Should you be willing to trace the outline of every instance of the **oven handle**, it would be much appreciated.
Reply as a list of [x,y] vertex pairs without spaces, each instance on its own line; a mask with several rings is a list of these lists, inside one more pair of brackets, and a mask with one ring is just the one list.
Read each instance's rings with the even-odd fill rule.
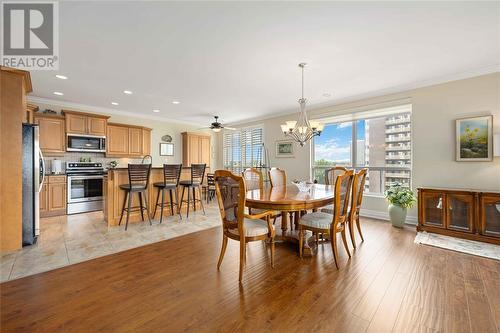
[[96,175],[92,176],[68,176],[68,180],[77,180],[94,179],[102,179],[105,177],[102,175]]

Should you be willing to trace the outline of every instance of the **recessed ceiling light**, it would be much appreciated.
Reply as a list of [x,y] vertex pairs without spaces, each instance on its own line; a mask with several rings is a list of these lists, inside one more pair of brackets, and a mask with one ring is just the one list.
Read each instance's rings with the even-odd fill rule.
[[126,90],[124,90],[123,93],[131,95],[129,94],[132,94],[132,91]]
[[55,95],[61,96],[65,95],[64,94],[60,92],[56,92],[58,91],[52,93]]
[[116,102],[111,102],[111,104],[116,106],[120,104]]
[[172,100],[172,104],[180,104],[180,101],[178,101],[174,100],[173,102]]
[[60,79],[64,80],[68,79],[68,77],[63,75],[55,75],[55,77]]
[[158,109],[153,109],[152,111],[156,113],[159,113],[161,111]]
[[330,97],[333,95],[329,93],[323,93],[322,96],[325,97]]

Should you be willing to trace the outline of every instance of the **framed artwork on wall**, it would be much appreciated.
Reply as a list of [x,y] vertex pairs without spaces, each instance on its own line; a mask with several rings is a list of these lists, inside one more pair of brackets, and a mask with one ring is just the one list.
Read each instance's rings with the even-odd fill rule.
[[160,156],[173,156],[174,154],[174,147],[173,143],[160,143]]
[[493,125],[493,116],[485,116],[457,119],[456,122],[456,161],[492,161],[493,157],[493,135],[492,131]]
[[293,141],[285,140],[279,140],[281,141],[276,141],[276,157],[294,157],[294,145]]

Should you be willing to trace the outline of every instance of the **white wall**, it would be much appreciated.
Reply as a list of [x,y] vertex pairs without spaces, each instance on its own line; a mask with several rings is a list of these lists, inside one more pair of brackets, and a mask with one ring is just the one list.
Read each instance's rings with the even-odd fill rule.
[[[413,106],[412,121],[413,150],[412,185],[413,189],[420,187],[433,187],[466,188],[486,190],[500,190],[500,158],[496,157],[493,162],[455,162],[455,119],[464,117],[480,115],[493,115],[494,133],[500,133],[500,72],[487,75],[421,88],[408,91],[309,111],[309,118],[316,118],[351,113],[355,110],[367,110],[395,103],[399,100],[410,100]],[[263,124],[265,133],[265,144],[269,149],[271,157],[271,165],[286,169],[289,179],[307,179],[310,175],[310,146],[296,147],[296,158],[275,158],[274,148],[276,140],[284,139],[279,126],[286,120],[296,119],[296,113],[291,115],[238,124],[239,127]],[[387,204],[384,198],[366,196],[362,208],[382,216],[387,211]],[[410,221],[416,221],[417,209],[409,211]],[[222,160],[221,153],[217,157]]]
[[[164,163],[182,163],[182,141],[181,132],[204,132],[212,134],[212,145],[211,170],[215,170],[217,166],[218,147],[216,138],[212,131],[198,131],[199,126],[181,123],[156,120],[124,115],[108,114],[105,112],[97,112],[93,110],[89,110],[84,108],[76,108],[73,106],[62,106],[63,103],[58,103],[57,105],[40,103],[33,99],[33,103],[39,106],[40,112],[45,109],[50,109],[58,112],[62,109],[66,109],[99,114],[105,114],[109,116],[109,122],[126,124],[142,126],[152,128],[151,137],[152,135],[151,152],[153,161],[152,166],[160,166]],[[94,154],[80,153],[68,153],[62,160],[74,160],[79,158],[79,156],[89,156],[96,161],[108,162],[112,160],[117,160],[120,166],[127,166],[128,161],[136,161],[132,159],[122,158],[104,158],[104,154],[92,153]],[[174,147],[174,156],[159,156],[159,144],[162,136],[167,134],[171,136]],[[48,157],[49,160],[54,158]]]

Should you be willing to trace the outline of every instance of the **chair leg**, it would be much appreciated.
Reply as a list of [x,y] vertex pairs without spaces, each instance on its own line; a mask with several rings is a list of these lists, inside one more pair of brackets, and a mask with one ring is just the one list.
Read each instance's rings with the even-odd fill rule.
[[303,256],[303,249],[304,235],[304,231],[300,225],[299,227],[299,257],[302,258]]
[[190,194],[191,192],[189,188],[187,188],[188,199],[187,202],[187,213],[186,217],[188,218],[189,216],[189,212],[190,200],[191,196]]
[[175,193],[177,208],[180,219],[182,219],[182,217],[180,207],[178,192],[178,190],[176,187],[175,192]]
[[193,201],[193,211],[196,211],[196,199],[195,188],[193,185],[192,189]]
[[183,185],[182,188],[181,199],[180,203],[179,210],[181,210],[184,198],[184,192],[185,188]]
[[228,238],[226,235],[223,235],[222,245],[217,266],[217,269],[219,269],[223,260],[226,249],[227,248]]
[[358,231],[362,240],[363,243],[364,241],[363,234],[362,234],[360,226],[359,215],[357,215],[356,218],[356,223]]
[[240,259],[239,276],[239,280],[240,284],[242,282],[244,267],[245,267],[246,253],[246,245],[245,238],[241,239],[240,240]]
[[128,195],[128,205],[126,221],[125,230],[127,230],[129,221],[129,217],[131,208],[132,194],[132,192],[129,192]]
[[153,219],[155,218],[157,210],[158,204],[160,194],[160,190],[161,191],[163,190],[160,188],[158,188],[158,192],[156,201],[155,206],[154,212],[153,215]]
[[198,187],[198,189],[200,197],[200,201],[201,207],[203,211],[204,216],[206,214],[205,211],[203,201],[201,195],[201,187]]
[[344,225],[344,229],[341,232],[342,239],[344,244],[344,246],[349,257],[350,259],[351,257],[351,256],[348,246],[347,242],[345,226]]
[[275,242],[274,237],[271,237],[271,267],[274,268],[275,262]]
[[169,189],[170,206],[170,208],[172,217],[174,215],[173,206],[173,200],[172,189]]
[[337,243],[337,239],[336,234],[334,228],[330,233],[330,237],[333,255],[336,268],[339,269],[338,262],[338,256]]
[[127,202],[127,198],[129,194],[128,190],[127,192],[126,190],[125,195],[122,208],[121,214],[119,222],[119,225],[121,225],[122,220],[124,211],[125,211],[126,204]]
[[143,194],[142,192],[138,192],[140,205],[140,209],[141,217],[142,221],[144,221],[143,208],[143,203],[142,194]]
[[148,196],[146,192],[142,193],[144,194],[144,199],[146,212],[149,222],[150,225],[152,225],[152,222],[150,217],[149,206],[149,201]]
[[164,198],[165,196],[164,191],[166,190],[162,189],[161,192],[161,202],[160,215],[161,213],[160,218],[160,225],[162,222],[164,207]]
[[354,221],[351,219],[349,219],[349,232],[352,244],[354,249],[356,249],[356,244],[354,230]]

